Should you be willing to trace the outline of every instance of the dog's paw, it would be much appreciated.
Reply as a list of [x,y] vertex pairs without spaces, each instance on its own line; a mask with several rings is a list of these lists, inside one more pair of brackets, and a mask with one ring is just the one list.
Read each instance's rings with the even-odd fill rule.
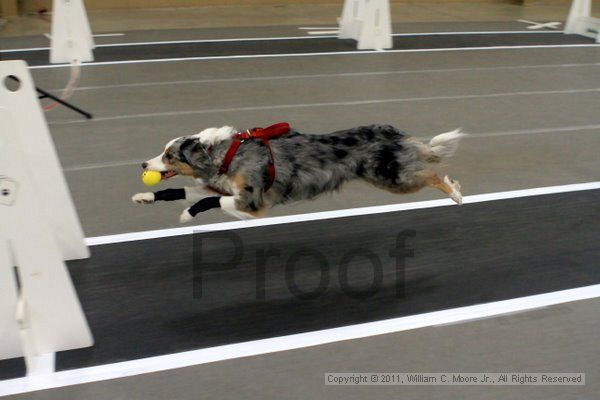
[[452,188],[452,192],[450,195],[451,199],[455,201],[458,205],[462,205],[462,195],[460,191],[461,187],[459,181],[455,180],[452,179],[447,176],[444,177],[444,182],[449,186]]
[[149,204],[154,203],[155,199],[155,197],[154,193],[150,192],[145,192],[147,193],[138,193],[133,196],[132,197],[132,202],[136,203],[137,204]]
[[184,223],[190,222],[194,217],[188,212],[189,208],[186,208],[181,214],[179,220],[179,222],[183,224]]

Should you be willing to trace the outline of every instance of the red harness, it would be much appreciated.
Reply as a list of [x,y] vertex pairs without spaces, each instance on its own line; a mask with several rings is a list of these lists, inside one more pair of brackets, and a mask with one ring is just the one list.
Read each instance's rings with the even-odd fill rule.
[[269,140],[270,139],[282,136],[288,133],[291,129],[289,124],[284,122],[273,125],[266,128],[256,128],[240,133],[234,134],[232,143],[228,150],[220,167],[219,173],[226,174],[233,159],[242,143],[248,140],[255,139],[261,139],[268,151],[268,172],[269,180],[264,192],[268,191],[274,182],[276,173],[273,155]]

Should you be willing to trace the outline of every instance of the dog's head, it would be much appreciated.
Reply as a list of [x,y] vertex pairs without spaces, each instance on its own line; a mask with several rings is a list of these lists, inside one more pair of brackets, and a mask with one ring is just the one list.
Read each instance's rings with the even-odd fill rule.
[[165,147],[164,151],[156,157],[142,163],[142,169],[156,171],[161,173],[163,179],[167,179],[177,175],[189,176],[196,178],[206,178],[212,163],[212,157],[211,155],[213,146],[220,142],[231,138],[235,130],[230,127],[224,127],[220,128],[210,128],[194,135],[181,137],[171,140]]

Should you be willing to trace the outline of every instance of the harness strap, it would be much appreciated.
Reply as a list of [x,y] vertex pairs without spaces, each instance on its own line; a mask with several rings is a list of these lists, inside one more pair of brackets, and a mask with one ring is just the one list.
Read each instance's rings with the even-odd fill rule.
[[289,123],[279,123],[263,129],[264,128],[255,128],[245,132],[237,133],[233,136],[233,140],[228,150],[220,167],[219,172],[221,174],[226,174],[233,159],[242,143],[248,140],[255,139],[261,139],[268,151],[268,159],[267,170],[269,180],[264,192],[268,191],[274,182],[276,173],[274,159],[269,139],[276,138],[288,133],[291,129]]

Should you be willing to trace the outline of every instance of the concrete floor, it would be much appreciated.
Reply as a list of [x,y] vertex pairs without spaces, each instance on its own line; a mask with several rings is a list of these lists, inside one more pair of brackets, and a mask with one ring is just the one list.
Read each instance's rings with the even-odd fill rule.
[[[486,52],[419,53],[297,58],[292,64],[285,59],[214,60],[210,61],[85,67],[80,89],[71,100],[94,113],[95,120],[85,122],[68,110],[56,109],[46,115],[86,234],[90,236],[179,226],[178,217],[184,205],[171,203],[143,207],[132,204],[129,199],[135,192],[148,190],[139,181],[140,162],[159,153],[171,138],[196,132],[210,126],[229,124],[242,128],[287,120],[300,131],[322,133],[367,123],[390,123],[423,139],[459,126],[472,135],[463,142],[457,155],[438,170],[461,180],[465,195],[598,180],[600,168],[597,153],[600,143],[597,110],[600,106],[597,86],[600,67],[600,49],[592,48],[569,49],[504,50]],[[315,201],[274,208],[270,216],[441,198],[441,194],[428,189],[412,195],[399,196],[376,190],[359,183],[351,183],[339,194],[327,195]],[[42,87],[57,88],[65,81],[67,69],[32,70],[36,82]],[[212,210],[195,219],[193,225],[229,220],[228,216]],[[342,104],[347,101],[384,99],[382,103],[354,105]],[[176,178],[161,187],[185,185],[185,178]]]
[[[56,400],[61,399],[82,400],[93,399],[97,400],[228,399],[388,399],[392,398],[433,400],[438,399],[502,399],[515,398],[535,400],[595,399],[600,391],[600,353],[597,334],[600,330],[600,299],[564,304],[534,311],[455,325],[433,327],[301,349],[239,359],[138,376],[6,397],[7,400]],[[379,386],[324,386],[324,374],[332,372],[586,372],[586,386]]]
[[[229,124],[244,127],[286,120],[305,132],[326,132],[363,123],[388,122],[424,138],[460,126],[473,135],[462,143],[458,155],[440,170],[461,180],[465,194],[470,194],[599,180],[600,119],[598,88],[600,49],[583,48],[369,55],[287,59],[185,62],[84,68],[82,86],[72,100],[94,112],[98,118],[90,122],[73,122],[74,115],[61,109],[46,114],[87,236],[178,226],[177,219],[183,205],[165,204],[144,208],[129,203],[131,193],[146,190],[139,181],[139,162],[160,152],[164,143],[173,137],[195,132],[207,126]],[[490,399],[515,397],[533,399],[593,398],[600,391],[597,336],[600,326],[599,302],[595,300],[460,325],[424,329],[129,378],[16,396],[15,399],[305,398],[382,398],[438,399],[457,398]],[[382,371],[586,371],[589,385],[582,387],[456,387],[327,387],[322,384],[325,371]],[[458,5],[431,7],[421,3],[394,13],[407,21],[512,20],[518,18],[556,20],[567,14],[563,4],[557,8],[480,7],[468,9]],[[440,198],[439,194],[429,189],[410,196],[395,196],[352,183],[340,194],[273,210],[275,215]],[[134,13],[91,15],[95,31],[123,30],[127,26],[173,29],[168,13],[153,11],[133,25]],[[274,15],[266,24],[329,24],[339,13],[339,7],[323,6],[303,15],[298,8]],[[36,82],[42,87],[61,88],[68,77],[66,69],[32,70]],[[237,19],[196,19],[204,10],[186,10],[190,18],[179,19],[176,28],[240,24]],[[18,31],[8,25],[1,35],[39,34],[49,27],[31,19],[20,21]],[[337,105],[276,108],[281,105],[340,102],[362,100],[403,99],[362,106]],[[229,219],[214,211],[193,222],[199,224]],[[279,79],[288,75],[323,75],[309,78]],[[239,110],[257,104],[271,109]],[[186,36],[191,32],[178,31],[172,34]],[[453,24],[455,30],[463,30],[463,24]],[[289,20],[291,13],[303,16]]]

